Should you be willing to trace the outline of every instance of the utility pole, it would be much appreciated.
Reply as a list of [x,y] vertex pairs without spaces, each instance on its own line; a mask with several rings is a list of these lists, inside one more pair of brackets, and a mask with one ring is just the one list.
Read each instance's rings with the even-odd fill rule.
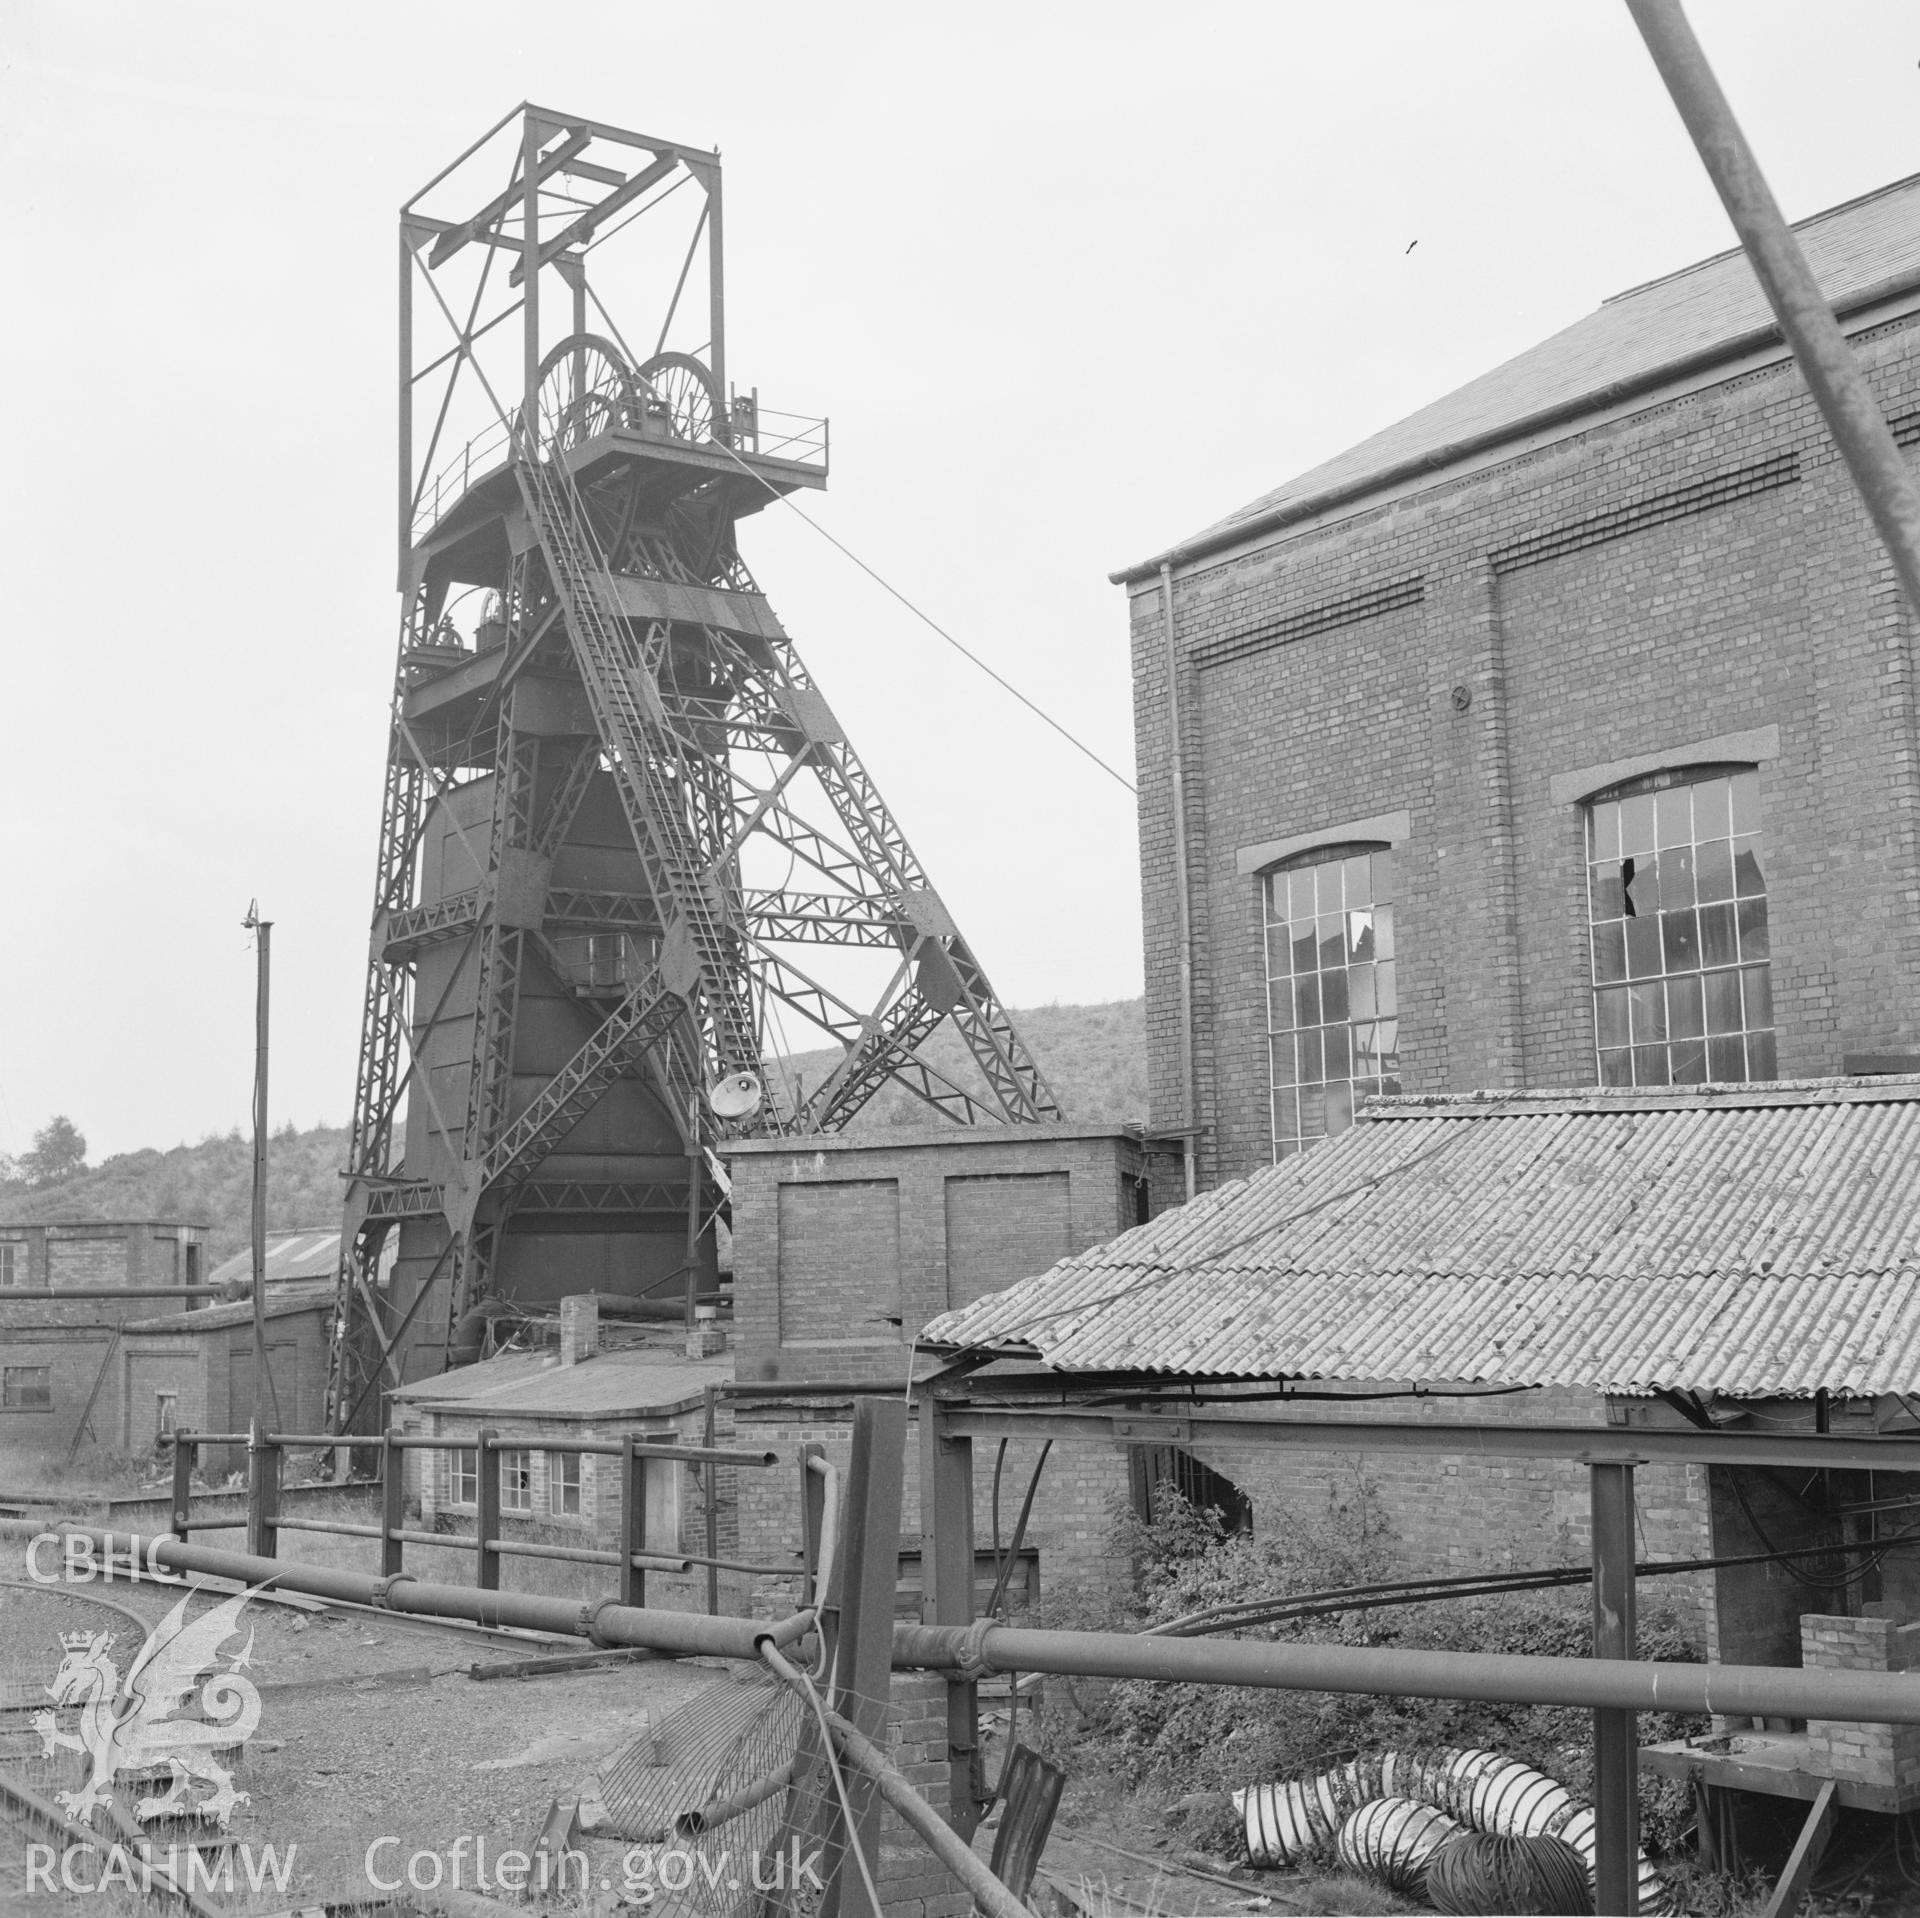
[[254,1376],[251,1427],[253,1445],[258,1446],[265,1431],[267,1398],[265,1310],[265,1268],[271,922],[259,918],[256,901],[251,902],[243,925],[256,933],[257,969],[256,998],[256,1063],[253,1110],[253,1142],[251,1218],[253,1353]]

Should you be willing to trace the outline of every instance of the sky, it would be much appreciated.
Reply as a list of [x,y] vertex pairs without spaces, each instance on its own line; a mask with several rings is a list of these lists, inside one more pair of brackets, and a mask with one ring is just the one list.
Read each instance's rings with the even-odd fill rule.
[[[833,478],[807,508],[844,544],[1127,775],[1134,765],[1124,595],[1107,578],[1575,320],[1606,296],[1732,244],[1729,228],[1619,0],[1187,0],[978,0],[966,7],[703,0],[697,5],[331,0],[327,7],[0,0],[0,235],[15,291],[0,318],[7,414],[0,519],[10,611],[0,628],[0,1153],[20,1153],[53,1113],[70,1115],[99,1157],[246,1126],[253,1066],[251,900],[274,922],[272,1122],[345,1123],[351,1102],[399,600],[393,588],[394,234],[398,204],[522,98],[723,152],[730,374],[769,405],[831,418]],[[742,528],[746,558],[1008,1004],[1102,1001],[1141,990],[1139,879],[1132,795],[1061,742],[793,515],[770,510]],[[1690,14],[1789,217],[1800,217],[1920,169],[1920,14],[1892,0],[1698,0]]]

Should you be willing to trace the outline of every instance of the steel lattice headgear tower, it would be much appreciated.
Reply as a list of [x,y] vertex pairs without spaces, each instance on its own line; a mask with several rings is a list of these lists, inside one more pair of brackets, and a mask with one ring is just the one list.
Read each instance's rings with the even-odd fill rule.
[[[724,1186],[709,1144],[728,1131],[805,1133],[840,1128],[890,1079],[957,1121],[1059,1117],[1045,1082],[739,553],[736,522],[783,495],[826,482],[826,422],[771,413],[727,383],[719,156],[530,105],[507,116],[401,210],[398,529],[402,615],[352,1130],[329,1407],[332,1430],[363,1430],[380,1385],[439,1369],[455,1326],[483,1299],[686,1286],[712,1271],[712,1218]],[[765,1085],[770,1021],[797,1015],[798,1046],[831,1034],[845,1057],[801,1103]],[[926,1063],[922,1042],[951,1017],[981,1074],[971,1090]],[[399,1229],[391,1280],[379,1283],[384,1238]]]

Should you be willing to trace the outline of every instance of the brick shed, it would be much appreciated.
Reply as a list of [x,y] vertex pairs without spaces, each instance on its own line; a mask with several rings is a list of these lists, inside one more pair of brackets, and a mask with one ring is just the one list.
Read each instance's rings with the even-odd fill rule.
[[[1009,1128],[893,1128],[869,1134],[730,1143],[726,1148],[733,1185],[734,1319],[741,1382],[751,1391],[736,1406],[741,1438],[783,1450],[815,1441],[842,1467],[850,1451],[852,1400],[826,1385],[907,1378],[912,1345],[927,1320],[1096,1245],[1144,1216],[1148,1191],[1143,1143],[1130,1128],[1049,1124]],[[1037,1509],[1015,1588],[1017,1604],[1037,1590],[1043,1565],[1101,1535],[1115,1487],[1110,1467],[1093,1473],[1077,1503],[1063,1491],[1076,1467],[1063,1463],[1044,1508]],[[740,1485],[744,1555],[766,1564],[791,1542],[791,1488],[774,1474],[753,1474]],[[908,1472],[902,1566],[908,1582],[918,1577],[918,1479]],[[1009,1529],[1022,1465],[1015,1447],[1006,1474]],[[979,1537],[991,1538],[991,1487],[982,1484]]]
[[[625,1342],[604,1344],[592,1294],[563,1300],[559,1347],[509,1351],[398,1389],[388,1396],[392,1423],[405,1433],[446,1439],[446,1448],[407,1451],[408,1499],[429,1527],[439,1515],[472,1519],[478,1495],[476,1438],[483,1429],[523,1443],[501,1455],[501,1514],[505,1536],[542,1534],[559,1542],[617,1548],[622,1530],[620,1461],[572,1449],[581,1442],[620,1441],[627,1433],[695,1445],[703,1443],[707,1389],[732,1383],[732,1355],[687,1356],[683,1335],[624,1327],[609,1335]],[[645,1463],[648,1550],[705,1552],[706,1512],[701,1468],[668,1459]],[[739,1469],[728,1465],[715,1473],[719,1557],[736,1555]],[[689,1575],[648,1573],[648,1590],[657,1604],[704,1590],[704,1572]],[[757,1471],[749,1477],[780,1477],[786,1504],[780,1549],[794,1548],[792,1476]],[[716,1406],[715,1438],[723,1448],[733,1440],[733,1409],[723,1396]]]
[[[125,1323],[119,1357],[121,1420],[116,1442],[127,1450],[141,1451],[170,1429],[240,1432],[249,1428],[254,1398],[253,1306],[247,1298],[182,1314],[152,1315]],[[310,1433],[323,1430],[328,1338],[335,1291],[330,1279],[269,1286],[265,1311],[269,1430]],[[206,1447],[200,1463],[210,1474],[245,1469],[244,1446]]]
[[79,1436],[109,1449],[144,1445],[152,1434],[140,1430],[130,1439],[121,1328],[128,1320],[183,1314],[194,1301],[160,1296],[160,1289],[205,1282],[206,1226],[157,1220],[0,1221],[0,1445],[31,1450],[66,1448]]

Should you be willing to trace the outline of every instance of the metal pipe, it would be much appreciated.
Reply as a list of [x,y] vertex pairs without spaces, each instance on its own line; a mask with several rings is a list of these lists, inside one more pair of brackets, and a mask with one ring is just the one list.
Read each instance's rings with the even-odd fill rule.
[[1920,491],[1865,378],[1784,217],[1678,0],[1627,0],[1627,5],[1720,198],[1913,607],[1920,612]]
[[[1593,1715],[1595,1836],[1594,1893],[1596,1912],[1634,1917],[1638,1908],[1638,1840],[1637,1729],[1631,1710],[1597,1709]],[[1595,1660],[1632,1660],[1636,1649],[1633,1466],[1625,1462],[1590,1466],[1593,1650]]]
[[254,1443],[261,1443],[267,1428],[268,1389],[265,1302],[266,1225],[271,922],[259,917],[256,905],[250,904],[245,924],[256,933],[256,1064],[253,1104],[253,1140],[250,1209],[250,1234],[252,1285],[253,1388],[250,1418]]
[[1032,1918],[1031,1910],[989,1868],[894,1767],[876,1745],[837,1712],[823,1705],[797,1670],[768,1646],[761,1653],[771,1668],[821,1714],[840,1756],[873,1784],[882,1799],[913,1829],[991,1918]]
[[1196,1112],[1194,1057],[1193,957],[1184,770],[1178,690],[1179,671],[1171,564],[1163,562],[1159,568],[1167,687],[1168,751],[1171,782],[1173,855],[1178,960],[1179,1054],[1184,1197],[1190,1202],[1196,1195],[1195,1140]]
[[811,1607],[816,1611],[825,1604],[828,1580],[838,1546],[840,1479],[839,1471],[820,1455],[810,1455],[806,1467],[823,1479],[823,1501]]
[[[48,1528],[58,1535],[88,1538],[100,1549],[152,1555],[152,1561],[167,1571],[208,1573],[254,1586],[270,1581],[279,1589],[357,1604],[371,1604],[395,1614],[460,1620],[595,1640],[601,1644],[639,1646],[677,1656],[755,1657],[760,1642],[786,1643],[805,1634],[812,1624],[810,1613],[772,1623],[432,1583],[402,1575],[392,1582],[374,1575],[217,1549],[185,1542],[164,1534],[151,1537],[71,1524]],[[473,1540],[427,1534],[424,1542],[472,1546]]]
[[[226,1298],[226,1287],[206,1284],[167,1286],[152,1285],[130,1286],[98,1286],[87,1284],[59,1287],[8,1287],[2,1296],[8,1304],[24,1301],[45,1302],[53,1301],[74,1302],[107,1299]],[[112,1326],[83,1326],[81,1330],[110,1330]]]
[[[1249,1640],[1180,1639],[1001,1627],[982,1633],[978,1649],[990,1669],[1182,1683],[1575,1706],[1596,1709],[1835,1719],[1867,1723],[1920,1724],[1920,1675],[1782,1667],[1707,1665],[1388,1649]],[[974,1642],[966,1630],[901,1622],[894,1627],[894,1668],[960,1670],[971,1665]]]
[[1507,1425],[1398,1421],[1343,1421],[1191,1414],[1176,1397],[1157,1401],[1143,1393],[1133,1412],[1095,1412],[1040,1406],[1008,1406],[940,1401],[946,1431],[978,1439],[1049,1436],[1114,1441],[1116,1419],[1159,1412],[1181,1419],[1188,1435],[1180,1443],[1244,1444],[1253,1442],[1328,1451],[1415,1451],[1459,1456],[1558,1458],[1580,1462],[1695,1463],[1920,1473],[1920,1438],[1610,1427],[1579,1427],[1517,1422]]

